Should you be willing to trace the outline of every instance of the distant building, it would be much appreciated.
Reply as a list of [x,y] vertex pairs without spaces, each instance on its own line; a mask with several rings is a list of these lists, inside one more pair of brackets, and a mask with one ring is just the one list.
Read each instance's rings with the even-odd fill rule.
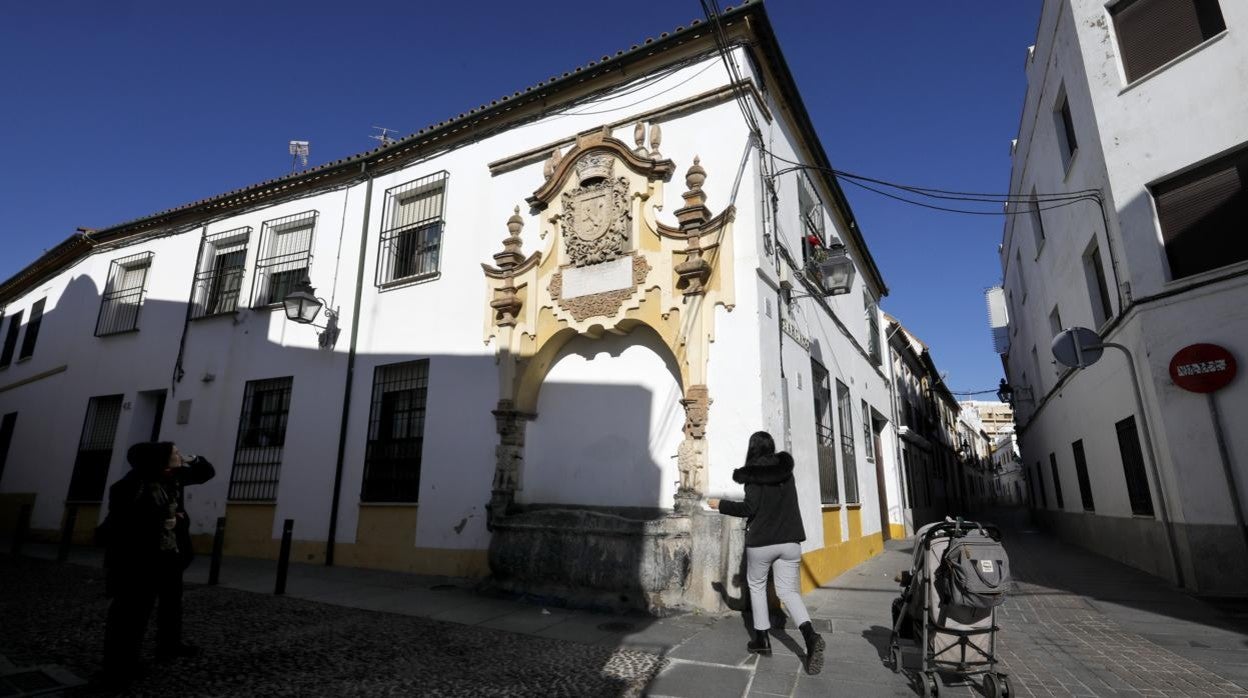
[[994,438],[1002,433],[1011,432],[1015,429],[1013,409],[1007,402],[970,400],[959,402],[962,411],[974,413],[989,437]]
[[[1248,157],[1248,2],[1235,0],[1045,0],[1034,46],[1022,57],[1027,83],[1009,189],[1018,199],[1010,206],[1000,251],[1009,327],[1005,359],[1025,471],[1039,518],[1064,538],[1202,593],[1248,593],[1248,548],[1233,506],[1248,497],[1248,383],[1242,377],[1215,394],[1237,492],[1227,483],[1207,397],[1179,388],[1170,378],[1170,363],[1178,351],[1197,342],[1220,345],[1243,363],[1248,356]],[[1128,348],[1139,378],[1143,407],[1138,409],[1127,355],[1110,348],[1094,366],[1075,371],[1055,363],[1050,348],[1054,335],[1072,326],[1091,328],[1105,341]]]

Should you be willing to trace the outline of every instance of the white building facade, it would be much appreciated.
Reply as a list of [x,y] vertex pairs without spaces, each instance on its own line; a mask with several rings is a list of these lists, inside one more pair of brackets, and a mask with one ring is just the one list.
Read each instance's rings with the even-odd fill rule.
[[[1242,359],[1248,338],[1248,238],[1241,234],[1248,209],[1248,4],[1229,1],[1163,0],[1047,0],[1026,65],[1028,88],[1013,157],[1010,191],[1020,197],[1006,223],[1001,255],[1010,324],[1007,361],[1024,467],[1040,517],[1069,540],[1204,593],[1248,592],[1248,548],[1234,508],[1248,496],[1248,433],[1236,427],[1248,417],[1248,388],[1241,377],[1214,394],[1227,449],[1218,449],[1216,425],[1206,395],[1186,391],[1171,381],[1170,362],[1179,350],[1198,342],[1219,345]],[[1056,333],[1071,326],[1087,327],[1130,352],[1108,349],[1098,363],[1079,371],[1055,364],[1049,346]],[[1142,407],[1137,407],[1128,360],[1138,373]]]
[[[733,75],[705,25],[685,28],[357,156],[67,240],[0,286],[1,338],[14,337],[0,372],[0,526],[11,527],[25,509],[35,535],[54,537],[73,506],[79,541],[102,519],[107,486],[125,473],[128,444],[159,437],[216,463],[218,478],[186,493],[198,545],[207,545],[217,517],[226,517],[226,554],[274,558],[285,520],[294,520],[294,560],[494,578],[507,587],[552,589],[571,599],[630,596],[625,604],[660,612],[673,607],[720,607],[712,583],[732,580],[740,555],[741,526],[703,508],[701,496],[742,496],[732,478],[751,432],[765,428],[795,456],[805,529],[803,585],[810,589],[882,549],[883,540],[905,532],[892,403],[877,303],[887,290],[826,160],[760,3],[748,3],[724,15]],[[290,322],[280,304],[306,277],[334,316],[328,329]],[[840,244],[857,269],[850,282],[832,297],[809,265]],[[776,175],[790,160],[805,168]]]

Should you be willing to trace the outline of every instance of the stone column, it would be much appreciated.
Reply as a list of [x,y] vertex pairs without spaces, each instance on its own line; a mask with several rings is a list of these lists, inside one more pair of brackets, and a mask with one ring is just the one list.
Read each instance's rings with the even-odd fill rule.
[[705,487],[705,473],[707,462],[707,446],[705,436],[705,428],[709,413],[710,400],[707,385],[691,385],[686,391],[686,397],[680,401],[686,412],[684,431],[686,437],[678,447],[678,467],[680,474],[680,481],[675,497],[675,510],[681,514],[689,514],[696,510]]

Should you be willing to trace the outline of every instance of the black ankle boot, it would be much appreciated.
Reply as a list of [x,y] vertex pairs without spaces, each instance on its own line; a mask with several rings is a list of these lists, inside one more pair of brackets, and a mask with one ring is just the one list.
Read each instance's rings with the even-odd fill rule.
[[747,645],[748,651],[760,654],[771,654],[771,649],[768,630],[753,630],[753,639]]
[[805,670],[807,674],[812,675],[819,674],[823,665],[823,655],[825,647],[825,640],[814,630],[812,622],[808,621],[798,626],[805,640],[806,647]]

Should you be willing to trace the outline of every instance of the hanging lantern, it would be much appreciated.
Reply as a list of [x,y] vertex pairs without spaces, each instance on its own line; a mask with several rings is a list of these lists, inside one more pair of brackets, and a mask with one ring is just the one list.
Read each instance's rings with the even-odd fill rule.
[[324,303],[315,296],[315,289],[311,287],[308,279],[304,278],[296,288],[282,300],[286,315],[289,320],[302,324],[312,324]]

